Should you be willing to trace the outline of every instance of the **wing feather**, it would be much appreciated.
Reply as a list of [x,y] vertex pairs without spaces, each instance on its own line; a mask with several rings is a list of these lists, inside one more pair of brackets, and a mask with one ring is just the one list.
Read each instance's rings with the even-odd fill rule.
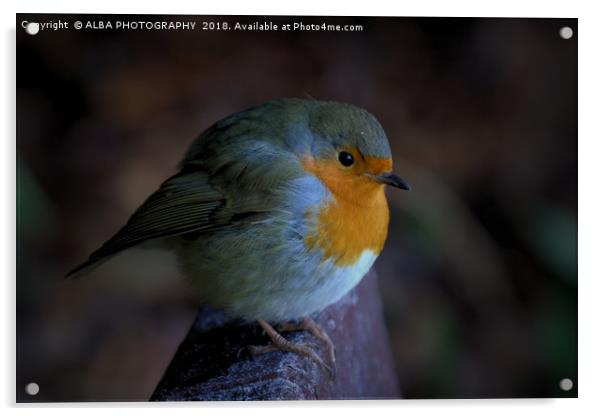
[[[97,250],[92,253],[87,261],[70,272],[66,278],[76,278],[92,270],[117,253],[146,241],[193,232],[198,232],[221,227],[228,225],[231,216],[222,211],[226,205],[224,195],[213,187],[209,182],[208,173],[201,171],[178,174],[165,181],[158,190],[149,197],[134,213],[123,228]],[[222,210],[221,215],[214,215]]]

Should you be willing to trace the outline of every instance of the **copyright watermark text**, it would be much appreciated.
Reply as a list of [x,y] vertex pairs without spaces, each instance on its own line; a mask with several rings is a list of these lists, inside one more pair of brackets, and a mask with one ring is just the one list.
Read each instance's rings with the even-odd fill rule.
[[81,31],[151,31],[155,30],[164,31],[213,31],[274,32],[278,31],[287,32],[293,31],[302,32],[364,32],[364,26],[359,24],[343,24],[320,22],[307,22],[293,18],[288,22],[277,22],[269,20],[234,21],[230,20],[192,20],[138,20],[92,19],[86,20],[82,19],[73,21],[61,20],[42,22],[21,21],[21,25],[29,35],[34,35],[42,31],[74,30]]

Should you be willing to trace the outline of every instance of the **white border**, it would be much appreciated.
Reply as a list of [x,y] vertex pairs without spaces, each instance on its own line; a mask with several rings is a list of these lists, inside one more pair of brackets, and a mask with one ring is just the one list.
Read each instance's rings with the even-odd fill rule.
[[[601,16],[593,1],[543,1],[509,0],[496,2],[456,0],[398,2],[375,0],[353,4],[341,0],[328,3],[318,0],[307,0],[291,3],[258,0],[230,2],[221,1],[212,3],[171,0],[164,2],[109,0],[94,3],[71,0],[55,0],[51,3],[41,0],[23,0],[15,4],[0,3],[3,28],[1,76],[3,96],[1,100],[0,125],[4,131],[1,154],[5,158],[1,168],[3,202],[1,206],[2,242],[0,260],[5,269],[4,278],[3,327],[0,345],[3,373],[0,379],[0,403],[10,408],[11,413],[27,414],[42,411],[51,415],[78,414],[84,409],[92,414],[105,415],[108,408],[126,410],[135,414],[156,414],[168,411],[183,411],[193,414],[230,414],[244,409],[253,414],[306,415],[310,412],[340,412],[346,415],[364,414],[369,408],[376,407],[379,413],[396,414],[409,411],[422,414],[471,415],[506,415],[511,412],[566,416],[572,412],[600,414],[601,406],[597,396],[601,376],[600,359],[602,348],[599,317],[602,292],[602,271],[598,262],[600,246],[597,241],[602,234],[600,184],[601,132],[600,77],[602,73],[600,47]],[[15,12],[92,13],[242,14],[318,15],[479,16],[516,17],[579,17],[578,39],[579,43],[579,328],[579,399],[549,400],[455,400],[384,402],[355,401],[351,402],[159,404],[142,404],[52,405],[48,406],[14,405],[14,374],[15,252]]]
[[503,17],[578,17],[578,2],[550,0],[544,2],[513,0],[500,1],[496,3],[472,0],[449,1],[445,0],[402,2],[395,2],[383,0],[374,0],[366,2],[308,0],[293,2],[257,0],[253,1],[221,1],[197,3],[184,0],[171,0],[163,2],[109,0],[94,2],[84,2],[61,0],[48,1],[44,0],[26,0],[20,1],[17,8],[19,12],[90,13],[120,13],[191,14],[216,14],[295,15],[400,16],[465,16],[488,17],[492,16]]

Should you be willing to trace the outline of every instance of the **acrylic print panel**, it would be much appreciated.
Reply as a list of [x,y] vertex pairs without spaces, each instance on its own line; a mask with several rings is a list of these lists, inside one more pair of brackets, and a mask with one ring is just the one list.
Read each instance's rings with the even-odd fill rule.
[[[17,16],[17,154],[18,159],[17,342],[17,402],[190,400],[514,398],[577,396],[577,19],[557,19],[246,16],[75,15],[21,14]],[[64,277],[102,246],[73,280]]]

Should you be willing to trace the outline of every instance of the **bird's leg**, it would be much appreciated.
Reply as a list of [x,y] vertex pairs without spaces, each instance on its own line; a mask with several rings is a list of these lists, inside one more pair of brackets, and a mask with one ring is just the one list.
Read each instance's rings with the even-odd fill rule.
[[297,344],[287,340],[274,329],[270,324],[263,320],[258,320],[259,324],[270,338],[273,344],[265,346],[251,346],[249,347],[252,354],[260,354],[276,350],[281,350],[293,352],[305,357],[310,358],[327,371],[331,377],[334,375],[333,370],[327,365],[324,362],[315,352],[312,348],[304,344]]
[[326,347],[328,356],[328,362],[332,369],[336,369],[335,363],[336,359],[335,354],[335,348],[333,342],[325,331],[310,317],[304,317],[301,322],[290,322],[279,325],[278,330],[282,332],[305,330],[311,333],[315,337],[319,339]]

